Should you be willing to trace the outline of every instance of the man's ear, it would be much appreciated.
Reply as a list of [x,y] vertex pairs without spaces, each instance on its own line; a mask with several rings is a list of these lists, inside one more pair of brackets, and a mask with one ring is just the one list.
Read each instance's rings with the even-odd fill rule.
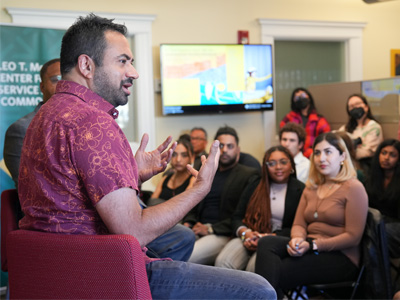
[[95,65],[93,59],[87,55],[85,54],[81,54],[78,58],[78,62],[77,64],[79,71],[84,77],[88,79],[92,79],[94,76]]
[[44,84],[42,80],[40,83],[40,90],[42,93],[43,95],[44,88]]

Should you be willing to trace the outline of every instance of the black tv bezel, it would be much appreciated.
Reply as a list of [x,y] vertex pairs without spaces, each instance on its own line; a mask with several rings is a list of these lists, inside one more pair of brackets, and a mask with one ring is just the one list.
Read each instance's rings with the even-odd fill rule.
[[[211,114],[238,113],[245,112],[252,112],[273,111],[275,102],[275,79],[274,59],[273,44],[233,44],[225,43],[221,44],[213,43],[161,43],[160,46],[160,65],[161,85],[163,84],[162,67],[163,62],[161,56],[161,47],[165,45],[172,46],[172,45],[187,46],[202,46],[200,45],[209,46],[225,46],[240,45],[244,46],[249,45],[260,46],[258,45],[266,46],[270,46],[271,50],[272,81],[273,95],[273,103],[252,103],[240,104],[218,105],[210,105],[188,106],[165,106],[161,87],[161,92],[162,112],[163,116],[168,116],[193,115],[200,114],[198,115]],[[166,113],[166,107],[170,108],[171,112]],[[250,106],[250,108],[246,108],[246,106]],[[259,106],[256,108],[254,107]]]

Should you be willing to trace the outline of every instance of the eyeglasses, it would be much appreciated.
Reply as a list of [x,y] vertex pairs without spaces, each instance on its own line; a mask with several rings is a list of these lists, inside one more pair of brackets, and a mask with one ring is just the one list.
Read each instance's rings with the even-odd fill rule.
[[192,140],[196,141],[203,140],[205,141],[206,139],[205,138],[197,137],[190,137],[190,140],[194,141]]
[[277,166],[279,164],[283,166],[285,166],[291,161],[288,159],[281,159],[278,161],[274,160],[265,162],[266,165],[271,168]]
[[226,146],[229,150],[231,150],[235,148],[235,144],[226,144],[220,143],[219,148],[222,149]]

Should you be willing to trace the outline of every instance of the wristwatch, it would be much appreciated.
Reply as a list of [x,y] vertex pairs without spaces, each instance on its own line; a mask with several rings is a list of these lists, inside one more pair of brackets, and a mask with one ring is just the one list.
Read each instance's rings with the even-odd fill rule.
[[246,232],[248,231],[246,230],[245,230],[241,233],[241,237],[242,243],[244,241]]
[[319,254],[318,249],[318,247],[314,239],[312,242],[312,249],[314,253],[314,254],[318,255]]
[[245,239],[245,236],[246,232],[251,231],[251,229],[247,229],[245,230],[241,233],[241,237],[242,243]]
[[314,254],[318,255],[319,254],[318,249],[318,248],[317,244],[316,244],[314,239],[310,238],[306,238],[306,240],[309,244],[309,251],[313,251],[314,253]]

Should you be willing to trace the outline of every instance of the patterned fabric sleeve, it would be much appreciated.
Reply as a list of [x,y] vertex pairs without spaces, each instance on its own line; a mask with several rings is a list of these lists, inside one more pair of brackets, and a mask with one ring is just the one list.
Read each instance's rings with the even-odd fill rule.
[[[74,141],[74,151],[72,151],[79,175],[83,180],[85,187],[89,194],[89,197],[94,205],[106,195],[113,191],[123,187],[129,187],[138,190],[137,183],[137,167],[131,150],[122,132],[114,120],[108,114],[92,114],[77,126],[75,131],[69,133],[73,136],[69,139]],[[129,168],[129,165],[134,166]]]

